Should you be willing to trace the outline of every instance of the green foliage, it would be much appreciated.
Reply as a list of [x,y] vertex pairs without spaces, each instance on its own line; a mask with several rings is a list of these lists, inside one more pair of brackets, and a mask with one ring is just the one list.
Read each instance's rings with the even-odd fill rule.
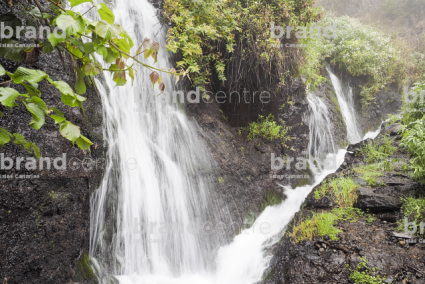
[[195,1],[189,0],[167,0],[164,7],[168,18],[174,25],[168,31],[167,37],[168,41],[167,50],[171,51],[175,53],[181,50],[182,56],[182,60],[177,62],[177,66],[185,68],[189,71],[191,76],[193,85],[200,86],[207,84],[211,75],[211,68],[214,68],[220,80],[225,82],[224,68],[224,64],[220,59],[221,55],[216,46],[220,44],[225,44],[228,52],[233,51],[234,39],[234,32],[238,30],[237,21],[238,15],[235,9],[227,6],[226,2],[214,0]]
[[382,164],[380,163],[376,163],[374,164],[361,165],[353,169],[356,172],[362,175],[361,178],[365,180],[368,184],[369,186],[374,187],[380,186],[385,184],[376,180],[376,177],[379,177],[384,175],[382,171]]
[[355,284],[381,284],[387,278],[385,277],[382,278],[378,275],[376,275],[379,268],[370,268],[368,267],[368,263],[369,263],[366,257],[360,257],[361,261],[360,262],[357,266],[355,270],[351,270],[352,273],[350,274],[349,278],[354,281]]
[[[43,71],[20,67],[13,73],[8,72],[0,65],[0,75],[8,75],[10,78],[9,83],[24,86],[27,92],[22,94],[13,88],[0,87],[0,103],[9,108],[23,106],[31,113],[32,119],[28,124],[35,129],[39,129],[46,123],[46,116],[54,120],[58,124],[61,135],[74,143],[83,150],[89,150],[93,143],[81,134],[79,127],[74,125],[65,118],[63,113],[56,108],[46,105],[42,97],[42,89],[49,87],[54,87],[60,92],[62,102],[68,107],[79,107],[84,113],[83,102],[87,99],[81,95],[87,91],[86,83],[94,84],[94,76],[104,71],[110,71],[117,86],[125,85],[128,77],[134,80],[133,64],[137,63],[153,71],[150,76],[152,84],[158,83],[160,92],[164,91],[165,87],[161,77],[155,70],[179,76],[185,76],[185,72],[177,73],[173,68],[169,71],[158,69],[140,61],[138,57],[143,52],[145,59],[149,57],[156,59],[160,47],[158,42],[145,38],[142,45],[134,56],[130,54],[130,49],[135,45],[126,31],[119,25],[114,22],[115,16],[105,3],[98,4],[92,0],[70,0],[71,8],[84,3],[90,3],[98,13],[101,20],[93,22],[80,13],[65,9],[60,2],[48,1],[53,3],[49,8],[54,12],[42,13],[40,9],[44,11],[41,7],[33,6],[25,7],[21,5],[22,16],[26,18],[27,27],[37,27],[46,20],[52,31],[56,28],[63,30],[61,34],[50,33],[47,40],[33,41],[40,44],[44,53],[50,53],[57,49],[62,57],[62,52],[66,51],[70,55],[77,77],[75,88],[76,92],[64,81],[54,81]],[[3,39],[0,51],[2,57],[10,60],[21,61],[25,58],[24,53],[28,57],[34,57],[39,52],[38,47],[32,48],[18,48],[14,45],[22,43],[17,39],[22,35],[14,34],[12,39]],[[0,16],[0,22],[11,27],[21,26],[22,22],[16,15],[9,13]],[[2,146],[12,140],[10,133],[3,129],[0,133],[0,146]],[[101,55],[110,66],[105,69],[95,58],[95,54]],[[36,145],[20,142],[25,149],[32,149],[36,152]],[[39,84],[44,84],[45,88],[39,89]],[[13,47],[8,47],[4,44],[13,44]]]
[[322,37],[323,41],[323,45],[321,49],[322,54],[331,57],[331,64],[337,64],[355,76],[368,76],[368,83],[363,87],[360,94],[362,97],[362,104],[366,105],[373,101],[376,93],[387,84],[397,79],[400,74],[396,71],[401,60],[400,53],[393,46],[389,38],[384,37],[382,33],[368,26],[360,24],[357,20],[344,16],[345,17],[325,18],[321,24],[325,26],[336,23],[338,32],[336,38],[330,38]]
[[219,184],[222,184],[224,181],[223,177],[219,177],[218,180]]
[[288,25],[295,26],[301,26],[320,18],[320,9],[313,7],[313,0],[298,1],[286,0],[278,0],[268,1],[264,0],[254,1],[239,0],[235,1],[207,0],[166,0],[164,7],[166,16],[173,25],[168,32],[168,42],[167,49],[175,53],[180,52],[183,59],[176,64],[181,67],[187,68],[190,73],[193,85],[202,87],[210,82],[213,70],[221,82],[226,82],[225,71],[226,55],[235,50],[235,44],[246,41],[251,48],[240,50],[243,58],[251,61],[254,57],[263,62],[277,61],[284,67],[285,54],[274,46],[278,41],[271,38],[270,33],[271,21],[284,28]]
[[293,228],[293,231],[290,235],[294,241],[298,243],[300,241],[308,239],[309,240],[316,236],[320,236],[329,235],[331,240],[338,240],[337,234],[343,232],[334,226],[338,219],[338,215],[331,213],[313,213],[313,215],[300,223],[297,227]]
[[351,220],[351,222],[353,222],[357,220],[359,218],[364,216],[364,213],[358,208],[350,207],[340,208],[342,207],[338,207],[334,209],[331,212],[337,216],[339,220],[347,221]]
[[34,143],[26,141],[26,140],[22,135],[18,133],[14,133],[12,134],[8,131],[5,129],[0,127],[0,146],[3,147],[3,146],[11,141],[15,144],[20,146],[30,153],[33,152],[37,159],[40,157],[40,150]]
[[410,169],[413,170],[412,176],[416,179],[422,183],[425,183],[425,135],[424,131],[425,123],[425,116],[417,121],[409,123],[406,127],[403,134],[401,146],[403,146],[407,148],[412,158],[409,163]]
[[393,141],[394,140],[388,137],[386,135],[380,143],[375,141],[371,143],[367,143],[366,145],[362,146],[361,151],[362,154],[365,155],[365,162],[371,164],[369,163],[373,163],[382,162],[388,159],[390,155],[392,155],[397,149],[396,147],[392,146]]
[[320,187],[316,188],[314,193],[316,200],[325,196],[329,193],[333,198],[339,207],[342,208],[352,207],[356,203],[358,195],[356,190],[359,186],[349,177],[338,177],[324,182]]
[[[401,198],[402,204],[401,211],[404,217],[408,219],[409,222],[413,222],[416,224],[417,228],[420,228],[420,223],[425,221],[425,216],[425,197],[422,197],[416,198],[413,196],[407,196],[409,197]],[[403,217],[400,221],[399,219],[399,225],[398,230],[403,231],[405,230],[405,220]],[[418,229],[417,233],[419,234],[420,232]]]
[[266,119],[265,117],[260,115],[258,121],[250,123],[248,127],[242,129],[250,132],[247,137],[248,142],[255,138],[259,137],[270,140],[277,139],[281,140],[283,145],[285,146],[285,143],[288,139],[287,135],[288,129],[287,127],[277,124],[273,115],[269,114]]

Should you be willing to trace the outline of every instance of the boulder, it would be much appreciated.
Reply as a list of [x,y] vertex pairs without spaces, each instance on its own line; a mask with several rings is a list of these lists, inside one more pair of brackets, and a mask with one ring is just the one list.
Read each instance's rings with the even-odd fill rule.
[[365,210],[368,209],[373,212],[378,212],[390,210],[396,210],[400,209],[401,205],[402,205],[400,199],[395,197],[379,194],[374,193],[374,190],[369,188],[361,188],[357,190],[359,195],[357,202],[357,207]]

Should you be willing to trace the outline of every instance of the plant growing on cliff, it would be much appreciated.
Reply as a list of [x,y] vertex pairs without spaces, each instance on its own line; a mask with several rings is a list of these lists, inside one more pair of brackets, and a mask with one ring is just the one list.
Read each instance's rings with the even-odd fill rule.
[[259,137],[270,140],[277,139],[281,139],[282,145],[286,146],[285,144],[288,139],[287,135],[288,129],[287,127],[278,124],[275,120],[274,115],[270,114],[266,117],[259,115],[259,119],[255,122],[251,122],[248,127],[241,129],[249,132],[247,138],[248,142],[257,137]]
[[[45,21],[51,32],[48,36],[48,40],[35,40],[41,47],[28,48],[14,47],[22,43],[17,39],[20,35],[14,34],[12,38],[2,40],[2,46],[0,52],[3,58],[21,62],[25,58],[28,63],[35,63],[40,52],[49,53],[57,49],[62,59],[62,52],[66,52],[71,59],[77,79],[74,91],[65,81],[53,81],[48,74],[42,71],[20,67],[13,73],[7,71],[0,65],[0,76],[7,75],[11,79],[1,84],[8,83],[21,86],[27,93],[20,93],[15,88],[0,87],[0,102],[7,108],[23,106],[31,113],[32,119],[28,125],[37,130],[44,125],[47,117],[53,120],[58,124],[61,135],[83,150],[89,150],[93,143],[81,134],[79,127],[73,124],[65,118],[64,113],[55,107],[48,106],[42,98],[42,89],[51,87],[56,88],[61,95],[61,100],[64,105],[71,107],[79,107],[84,114],[83,102],[87,99],[81,95],[86,92],[86,84],[94,84],[94,77],[106,70],[112,74],[114,82],[119,86],[125,85],[128,77],[134,80],[135,75],[134,64],[139,64],[151,70],[150,79],[153,84],[157,83],[161,92],[166,88],[158,71],[165,72],[176,76],[177,81],[180,75],[185,76],[185,71],[177,72],[173,69],[167,71],[156,68],[140,61],[139,57],[142,53],[145,59],[152,56],[156,60],[159,48],[159,43],[147,38],[135,53],[130,54],[134,43],[126,31],[119,25],[114,22],[115,16],[105,3],[98,4],[92,0],[69,0],[71,8],[86,2],[92,6],[90,10],[97,10],[100,21],[91,21],[82,14],[65,8],[60,1],[47,0],[53,4],[49,7],[52,12],[43,10],[38,0],[33,0],[37,6],[26,7],[22,6],[23,14],[27,19],[27,36]],[[11,141],[34,153],[38,158],[41,152],[34,144],[25,140],[23,136],[16,133],[12,134],[6,129],[0,128],[0,147]],[[10,13],[0,17],[0,21],[13,27],[22,25],[21,19]],[[109,66],[105,67],[96,60],[96,53]],[[63,30],[61,34],[52,32],[57,28]],[[39,89],[39,84],[44,87]]]
[[356,190],[359,186],[349,177],[336,177],[338,178],[331,179],[324,183],[319,187],[315,191],[315,198],[318,199],[324,197],[328,193],[330,194],[340,208],[344,208],[351,207],[356,203],[358,195]]
[[365,25],[360,24],[357,20],[345,16],[334,18],[325,18],[322,22],[323,25],[336,24],[338,32],[336,38],[330,38],[322,37],[323,43],[321,50],[324,56],[330,57],[332,64],[336,64],[347,71],[354,76],[367,76],[368,80],[361,90],[362,104],[366,105],[373,101],[375,94],[387,84],[393,81],[404,79],[403,71],[404,67],[398,50],[392,46],[390,39],[386,37],[377,30]]
[[[401,211],[404,217],[399,222],[398,231],[405,231],[406,226],[408,228],[407,224],[405,224],[405,217],[410,222],[416,223],[417,228],[420,228],[420,223],[425,221],[425,197],[416,198],[413,196],[408,196],[401,199],[402,204]],[[419,229],[416,233],[420,233]]]
[[[217,76],[218,80],[222,83],[227,80],[225,73],[225,65],[231,54],[233,58],[243,58],[247,65],[256,60],[270,76],[276,76],[284,79],[288,67],[285,61],[287,55],[275,46],[280,41],[271,38],[270,31],[272,21],[285,29],[286,25],[295,26],[301,26],[313,21],[320,19],[320,9],[313,7],[314,0],[294,1],[290,0],[256,1],[233,0],[229,1],[213,0],[166,0],[164,5],[165,15],[173,25],[168,32],[168,42],[167,49],[175,53],[181,52],[181,60],[176,65],[188,69],[194,86],[204,86],[211,81],[214,72]],[[276,68],[277,73],[265,67],[270,66],[271,62],[278,62],[278,66],[283,68]]]
[[[352,273],[350,274],[349,278],[354,281],[355,284],[381,284],[386,279],[385,275],[382,279],[379,275],[376,275],[380,269],[378,268],[371,268],[368,266],[369,262],[366,257],[362,257],[361,256],[360,261],[355,270],[351,270]],[[348,268],[348,263],[347,266]]]

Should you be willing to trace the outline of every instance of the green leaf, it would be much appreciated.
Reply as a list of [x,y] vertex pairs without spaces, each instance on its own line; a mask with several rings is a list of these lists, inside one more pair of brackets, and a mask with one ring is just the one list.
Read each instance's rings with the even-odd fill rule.
[[5,129],[0,127],[0,145],[3,146],[8,143],[10,142],[11,138],[12,136],[13,138],[12,134]]
[[55,107],[50,108],[50,111],[52,111],[59,115],[59,116],[63,117],[64,115],[64,113]]
[[69,0],[70,4],[71,4],[71,8],[81,4],[84,3],[89,2],[93,3],[93,1],[91,0]]
[[86,92],[86,86],[83,78],[78,78],[76,81],[76,83],[75,88],[77,93],[80,94],[85,94]]
[[22,135],[18,133],[15,133],[13,134],[14,138],[14,144],[23,146],[27,151],[29,150],[29,146],[30,146],[28,142],[26,140]]
[[20,96],[28,97],[28,95],[26,94],[21,94],[16,90],[12,88],[0,88],[0,101],[4,106],[11,107],[17,106],[19,105],[15,102],[16,98],[17,98]]
[[[63,34],[59,34],[55,35],[54,33],[50,33],[48,36],[48,39],[52,47],[53,48],[57,46],[60,42],[64,42],[66,38],[65,32],[61,33]],[[44,52],[44,47],[43,50]]]
[[47,13],[42,13],[42,18],[44,19],[48,19],[52,17],[53,17],[53,16]]
[[98,63],[94,62],[90,62],[85,65],[84,71],[87,75],[91,75],[92,76],[96,75],[100,73],[100,69],[101,67]]
[[22,47],[22,42],[19,41],[15,39],[3,39],[1,43],[0,52],[1,56],[7,59],[9,59],[15,61],[22,61],[24,58],[24,53],[25,47]]
[[108,56],[108,49],[104,46],[100,46],[96,51],[97,53],[105,58]]
[[72,89],[66,82],[62,81],[54,81],[52,84],[63,94],[68,95],[74,97],[75,97],[75,95]]
[[43,16],[41,12],[37,6],[32,6],[32,7],[29,11],[29,13],[33,16],[37,18],[43,18]]
[[72,16],[63,14],[56,18],[56,25],[61,29],[66,32],[67,35],[74,35],[83,31],[84,27],[84,23],[81,17],[74,19]]
[[76,140],[78,147],[84,151],[85,150],[91,151],[90,150],[90,146],[94,144],[88,139],[82,135],[80,135],[80,137]]
[[28,93],[32,96],[35,96],[39,97],[41,96],[41,92],[42,91],[38,90],[38,84],[36,83],[32,83],[27,82],[23,83],[20,83],[27,89]]
[[54,48],[50,42],[44,42],[41,44],[42,48],[44,54],[51,53],[54,49]]
[[2,65],[0,65],[0,76],[2,76],[6,74],[6,70],[4,69]]
[[30,142],[30,146],[34,152],[36,159],[38,159],[40,157],[41,153],[39,147],[34,144],[35,143]]
[[4,116],[3,115],[3,114],[0,110],[0,117]]
[[[121,50],[128,54],[130,53],[131,46],[128,43],[125,39],[117,39],[119,40],[115,40],[114,43],[116,43]],[[127,55],[126,58],[128,58]]]
[[35,104],[39,106],[47,115],[48,112],[48,108],[45,103],[41,98],[34,96],[32,98],[31,96],[30,102]]
[[28,69],[23,67],[19,67],[15,72],[12,77],[13,80],[15,84],[20,84],[25,81],[27,81],[30,83],[37,83],[45,79],[49,78],[48,74],[42,71],[33,69]]
[[77,94],[82,94],[86,93],[86,86],[84,80],[84,78],[86,75],[81,69],[77,68],[75,68],[77,73],[77,78],[75,87]]
[[97,35],[105,39],[106,40],[108,40],[112,38],[116,37],[121,34],[120,33],[119,29],[114,25],[112,25],[102,20],[97,23],[95,31]]
[[77,126],[66,120],[60,123],[60,131],[61,135],[74,143],[80,136],[80,128]]
[[118,57],[119,57],[119,53],[114,50],[110,48],[107,48],[107,57],[105,58],[104,59],[106,63],[111,63],[115,62]]
[[67,37],[67,40],[70,42],[76,47],[83,53],[86,53],[83,43],[83,42],[72,37]]
[[34,103],[27,103],[29,104],[24,103],[27,109],[32,115],[32,119],[30,123],[28,124],[32,127],[37,130],[41,128],[44,125],[45,121],[45,113],[44,111],[38,104]]
[[[18,35],[15,34],[16,30],[16,27],[21,27],[22,25],[22,21],[12,13],[6,13],[0,16],[0,24],[1,22],[5,23],[3,24],[5,28],[3,32],[6,36],[5,38],[17,37]],[[11,29],[11,34],[9,34],[9,32]],[[9,27],[10,29],[10,30],[8,29]]]
[[87,54],[90,54],[94,52],[94,46],[93,42],[88,42],[84,43],[84,49]]
[[111,10],[105,5],[107,4],[101,3],[101,9],[98,10],[99,14],[101,19],[109,23],[109,24],[113,24],[115,19],[115,17]]
[[55,124],[59,124],[67,119],[61,116],[55,115],[51,115],[51,118],[55,120]]

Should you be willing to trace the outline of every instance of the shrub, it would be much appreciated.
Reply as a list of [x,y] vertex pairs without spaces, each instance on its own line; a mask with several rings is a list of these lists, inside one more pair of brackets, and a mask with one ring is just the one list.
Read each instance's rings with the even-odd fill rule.
[[290,235],[297,244],[300,241],[308,239],[309,240],[316,236],[320,236],[329,235],[331,240],[338,240],[337,233],[343,232],[334,226],[338,220],[338,216],[332,213],[314,213],[311,217],[306,219],[293,229],[293,231]]
[[250,123],[248,127],[242,129],[250,132],[247,137],[248,142],[255,138],[259,137],[270,140],[276,139],[280,139],[282,141],[282,145],[285,145],[285,142],[289,139],[287,136],[288,128],[284,126],[277,124],[273,115],[269,114],[266,118],[260,115],[258,121]]
[[355,284],[380,284],[387,278],[385,277],[382,278],[378,275],[376,275],[379,268],[370,268],[368,267],[368,263],[369,263],[366,257],[361,257],[361,262],[357,265],[356,270],[352,270],[351,272],[352,272],[349,278],[354,281]]
[[325,18],[322,24],[326,26],[333,23],[337,25],[338,32],[336,38],[330,38],[322,37],[323,41],[322,52],[325,56],[330,56],[332,64],[337,64],[354,76],[368,76],[368,83],[363,87],[361,93],[363,106],[373,101],[375,94],[388,83],[393,82],[396,78],[395,74],[398,62],[401,61],[399,52],[391,45],[390,38],[385,37],[377,30],[369,26],[360,24],[357,20],[345,16],[334,18]]
[[356,203],[358,195],[356,190],[359,186],[349,177],[338,177],[323,183],[320,187],[315,190],[315,198],[318,199],[325,196],[328,192],[334,198],[338,206],[342,208],[351,207]]

